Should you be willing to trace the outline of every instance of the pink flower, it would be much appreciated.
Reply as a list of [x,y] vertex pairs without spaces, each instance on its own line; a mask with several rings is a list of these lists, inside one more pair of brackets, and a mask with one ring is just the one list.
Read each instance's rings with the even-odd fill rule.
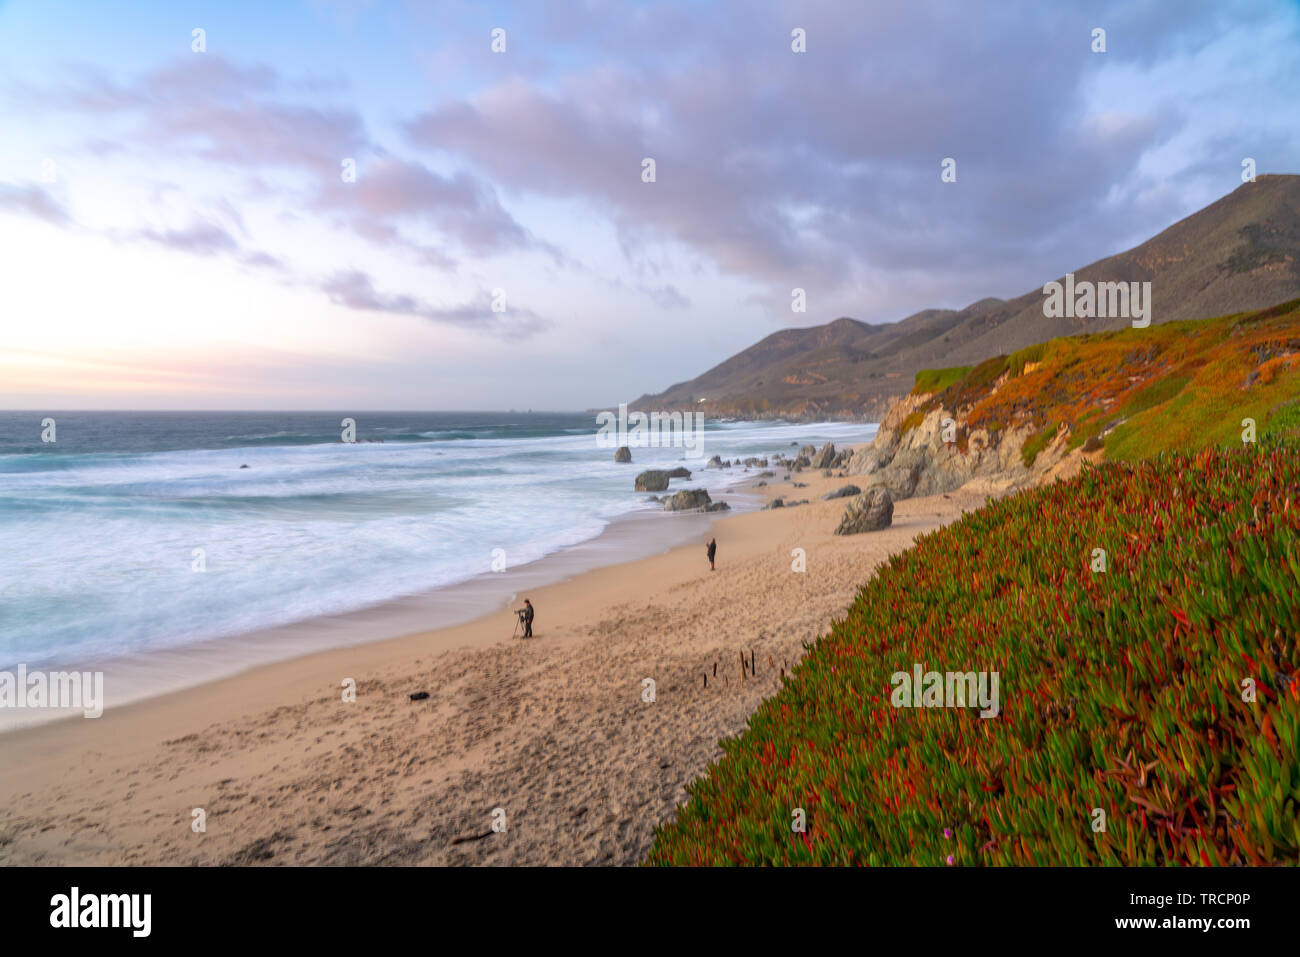
[[952,832],[950,828],[944,828],[943,833],[944,838],[952,838]]
[[954,856],[950,854],[946,857],[946,862],[949,866],[954,864]]

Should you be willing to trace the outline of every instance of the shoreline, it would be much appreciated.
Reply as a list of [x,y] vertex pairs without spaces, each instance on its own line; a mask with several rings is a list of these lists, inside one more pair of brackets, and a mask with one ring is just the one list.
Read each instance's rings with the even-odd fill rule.
[[[982,493],[900,501],[891,529],[854,536],[831,535],[844,502],[817,502],[819,494],[854,480],[795,474],[807,488],[778,483],[760,491],[813,500],[797,508],[706,516],[719,542],[719,571],[710,574],[701,541],[529,589],[538,614],[534,642],[513,641],[492,614],[461,624],[311,653],[114,709],[95,720],[67,719],[0,734],[0,762],[22,770],[0,783],[0,862],[41,864],[382,863],[629,864],[645,855],[655,826],[668,818],[692,781],[721,753],[718,741],[742,730],[752,711],[846,607],[880,562],[929,531],[984,503]],[[457,840],[483,831],[495,807],[507,808],[509,830],[488,840]],[[806,549],[808,572],[792,572],[792,548]],[[356,702],[343,702],[340,690],[344,678],[356,680]],[[189,828],[195,807],[208,815],[205,834]],[[754,658],[754,674],[739,673],[740,654]],[[656,701],[643,701],[645,679],[655,681]]]
[[[435,585],[414,584],[416,590],[379,598],[348,593],[347,577],[331,586],[334,601],[318,602],[306,617],[275,624],[276,615],[252,616],[252,622],[223,629],[211,629],[206,615],[181,618],[159,646],[119,650],[106,641],[100,650],[15,653],[8,670],[25,665],[28,674],[66,674],[102,677],[104,688],[98,703],[106,711],[187,689],[271,663],[288,661],[321,651],[455,626],[502,610],[525,590],[561,581],[602,566],[631,562],[682,543],[695,533],[692,525],[710,525],[717,517],[758,507],[763,500],[750,490],[762,469],[734,468],[708,472],[700,463],[685,481],[673,481],[668,494],[687,488],[709,488],[715,501],[727,502],[733,508],[704,520],[693,514],[666,515],[642,502],[619,503],[623,511],[596,511],[593,517],[600,530],[586,538],[500,572],[471,572],[471,577]],[[81,707],[0,707],[0,740],[9,733],[64,720],[84,720]],[[342,610],[320,611],[320,606],[342,606]],[[780,436],[770,436],[776,445],[785,446]]]
[[[105,672],[104,713],[242,674],[265,665],[285,663],[327,651],[449,629],[508,611],[507,606],[524,592],[569,580],[598,568],[620,566],[666,551],[705,531],[725,515],[743,514],[761,507],[761,497],[756,495],[750,479],[740,479],[712,494],[732,506],[731,512],[665,514],[656,509],[640,509],[614,516],[596,536],[500,573],[481,573],[474,577],[334,614],[319,615],[286,624],[171,647],[82,662],[76,666],[49,661],[27,669],[31,672]],[[0,709],[0,737],[51,723],[85,720],[80,709]]]

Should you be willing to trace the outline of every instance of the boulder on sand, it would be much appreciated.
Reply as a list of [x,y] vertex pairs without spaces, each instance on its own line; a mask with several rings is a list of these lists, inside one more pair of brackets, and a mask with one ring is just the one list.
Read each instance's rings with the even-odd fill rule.
[[822,501],[827,501],[840,498],[855,496],[861,494],[861,490],[857,485],[849,484],[822,496]]
[[614,461],[617,463],[630,463],[632,459],[629,447],[627,446],[621,446],[615,451]]
[[712,504],[709,494],[706,489],[683,489],[670,496],[665,496],[663,502],[665,511],[686,511],[700,509],[706,509]]
[[836,450],[833,443],[827,442],[822,449],[809,457],[811,461],[811,467],[818,469],[827,469],[831,468],[836,459]]
[[798,507],[799,506],[809,504],[808,499],[789,501],[785,501],[781,496],[774,499],[763,507],[763,510]]
[[874,486],[864,494],[850,500],[839,525],[835,530],[836,535],[846,535],[878,530],[888,527],[892,523],[893,507],[892,497],[887,489],[882,486]]
[[646,491],[659,492],[668,490],[669,480],[668,472],[661,470],[647,470],[636,477],[634,487],[636,491]]

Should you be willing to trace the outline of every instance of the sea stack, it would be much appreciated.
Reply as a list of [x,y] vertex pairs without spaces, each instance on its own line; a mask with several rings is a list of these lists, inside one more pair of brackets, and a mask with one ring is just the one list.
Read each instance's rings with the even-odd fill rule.
[[669,480],[668,473],[662,470],[649,470],[639,474],[635,479],[634,490],[657,492],[668,490]]

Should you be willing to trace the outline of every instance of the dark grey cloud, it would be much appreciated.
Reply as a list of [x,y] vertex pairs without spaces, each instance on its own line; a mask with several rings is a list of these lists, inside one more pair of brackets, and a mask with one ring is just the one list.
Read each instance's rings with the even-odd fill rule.
[[[380,245],[406,252],[423,264],[454,269],[457,249],[472,255],[534,249],[559,262],[559,251],[534,237],[503,208],[492,185],[463,171],[446,177],[417,162],[396,157],[372,140],[358,111],[320,100],[321,84],[311,83],[306,102],[295,99],[299,91],[267,65],[240,66],[213,54],[183,58],[123,84],[91,69],[72,70],[64,84],[45,90],[26,89],[21,98],[46,110],[64,110],[121,124],[123,131],[116,140],[99,132],[85,140],[87,150],[101,157],[111,152],[165,153],[248,170],[253,176],[285,169],[308,175],[307,206],[336,215],[332,222]],[[439,248],[411,236],[403,225],[434,228],[453,248]],[[356,182],[344,183],[341,173],[346,160],[352,160],[359,174]]]
[[[380,293],[369,274],[356,269],[339,271],[319,280],[302,276],[273,254],[246,246],[228,229],[214,221],[198,219],[183,228],[161,228],[84,230],[119,243],[145,244],[184,254],[201,257],[223,257],[250,268],[267,270],[276,274],[287,284],[315,289],[325,294],[334,304],[353,310],[389,313],[486,331],[510,338],[525,338],[549,326],[547,321],[532,309],[508,306],[502,313],[492,310],[492,295],[484,290],[467,302],[442,307],[408,294]],[[46,189],[34,184],[17,186],[0,183],[0,211],[36,218],[62,228],[82,228]],[[242,228],[242,219],[219,203],[217,209]],[[666,285],[656,294],[671,297],[676,292]],[[428,250],[431,261],[437,252]]]
[[477,178],[462,172],[445,177],[420,164],[385,155],[358,166],[355,182],[345,182],[340,175],[323,181],[312,205],[316,210],[340,214],[353,230],[379,244],[410,245],[427,263],[440,260],[450,267],[455,262],[447,253],[413,242],[399,229],[403,225],[428,225],[444,235],[455,237],[463,249],[474,255],[488,255],[505,251],[537,249],[558,258],[558,250],[541,242],[519,224],[501,204],[494,189]]
[[145,229],[116,234],[118,238],[130,241],[149,243],[174,251],[200,256],[212,256],[220,254],[236,254],[240,252],[240,245],[230,233],[216,224],[197,222],[187,227],[179,229]]
[[664,310],[683,309],[690,306],[690,300],[669,282],[655,287],[645,286],[640,287],[641,291],[648,295],[655,304]]
[[[579,261],[589,250],[558,248],[567,224],[529,220],[518,200],[557,199],[612,222],[629,268],[611,279],[667,311],[689,308],[677,245],[696,275],[711,267],[749,282],[777,320],[791,322],[789,289],[807,288],[811,322],[847,313],[878,321],[929,305],[961,305],[986,295],[1010,295],[1150,235],[1232,188],[1240,152],[1259,156],[1261,172],[1300,166],[1298,137],[1254,114],[1245,100],[1229,122],[1178,92],[1140,108],[1120,96],[1098,97],[1098,78],[1129,71],[1109,92],[1134,89],[1148,68],[1178,62],[1235,33],[1251,37],[1276,76],[1278,53],[1300,41],[1284,0],[1156,2],[1152,0],[968,3],[951,0],[729,0],[629,5],[623,0],[541,0],[509,10],[510,54],[488,55],[486,31],[498,18],[476,1],[385,8],[390,24],[429,26],[428,70],[449,82],[427,84],[423,110],[409,105],[401,156],[375,140],[337,75],[290,79],[267,64],[238,65],[215,54],[180,59],[124,83],[91,71],[69,71],[61,85],[24,93],[35,110],[70,110],[86,118],[86,145],[100,152],[165,153],[236,168],[250,187],[241,199],[281,202],[281,214],[334,226],[433,270],[458,271],[464,258],[533,251],[575,274],[597,275]],[[256,249],[235,203],[190,230],[141,231],[134,239],[267,268],[285,268]],[[366,274],[344,270],[322,283],[300,279],[345,304],[486,328],[503,328],[402,293],[379,293]],[[1182,161],[1177,182],[1151,161],[1192,130],[1207,155]],[[379,4],[321,0],[316,10],[350,25],[379,14]],[[9,192],[0,207],[57,220],[62,208],[49,198]],[[958,183],[940,183],[942,158],[957,159]],[[338,173],[344,157],[357,160],[358,181],[345,184]],[[1089,51],[1092,28],[1107,29],[1107,54]],[[790,30],[807,30],[808,53],[791,53]],[[657,183],[641,182],[641,159],[657,161]],[[1243,85],[1254,61],[1224,79]],[[305,184],[286,202],[285,180]]]
[[335,304],[349,309],[416,317],[430,321],[478,329],[488,329],[515,337],[526,337],[548,325],[539,315],[531,310],[508,306],[503,312],[493,312],[491,294],[484,290],[469,301],[449,306],[439,306],[417,297],[405,294],[388,294],[378,291],[371,276],[359,270],[347,270],[334,273],[319,284],[319,288]]
[[[545,75],[510,72],[468,97],[445,99],[409,120],[407,134],[414,145],[469,161],[502,189],[586,202],[610,216],[632,261],[660,239],[674,239],[726,272],[768,284],[775,308],[787,310],[791,286],[806,286],[838,312],[869,303],[867,318],[884,319],[911,294],[963,303],[988,294],[1017,294],[1039,280],[1113,252],[1126,237],[1155,232],[1194,209],[1191,189],[1167,191],[1142,161],[1191,126],[1222,121],[1177,98],[1139,114],[1126,101],[1109,104],[1100,122],[1088,95],[1102,70],[1121,63],[1136,69],[1200,50],[1230,29],[1261,31],[1260,43],[1275,48],[1287,38],[1263,35],[1282,4],[1249,0],[1232,7],[1196,0],[1178,6],[1151,2],[970,4],[925,0],[865,4],[732,0],[713,4],[548,3],[536,5],[513,31],[514,49],[545,43],[550,53]],[[958,182],[940,183],[940,161],[957,159]],[[657,183],[642,183],[640,163],[647,155],[657,162]],[[791,53],[790,30],[806,29],[808,53]],[[1091,30],[1107,29],[1108,53],[1091,53]],[[1294,137],[1286,153],[1293,164],[1300,158]]]
[[[288,269],[278,258],[266,252],[245,246],[229,230],[214,222],[197,219],[184,228],[94,229],[78,223],[61,201],[54,197],[49,190],[38,184],[0,184],[0,212],[36,219],[66,230],[74,230],[107,238],[115,242],[149,244],[176,252],[203,257],[224,256],[249,267],[273,270],[288,274]],[[218,202],[218,211],[235,222],[242,229],[242,221],[234,210]]]
[[168,250],[202,257],[225,256],[247,267],[267,270],[279,273],[287,278],[291,277],[291,270],[281,259],[265,251],[246,247],[228,230],[215,223],[197,221],[186,227],[178,229],[145,229],[113,233],[113,238],[122,241],[152,244]]

